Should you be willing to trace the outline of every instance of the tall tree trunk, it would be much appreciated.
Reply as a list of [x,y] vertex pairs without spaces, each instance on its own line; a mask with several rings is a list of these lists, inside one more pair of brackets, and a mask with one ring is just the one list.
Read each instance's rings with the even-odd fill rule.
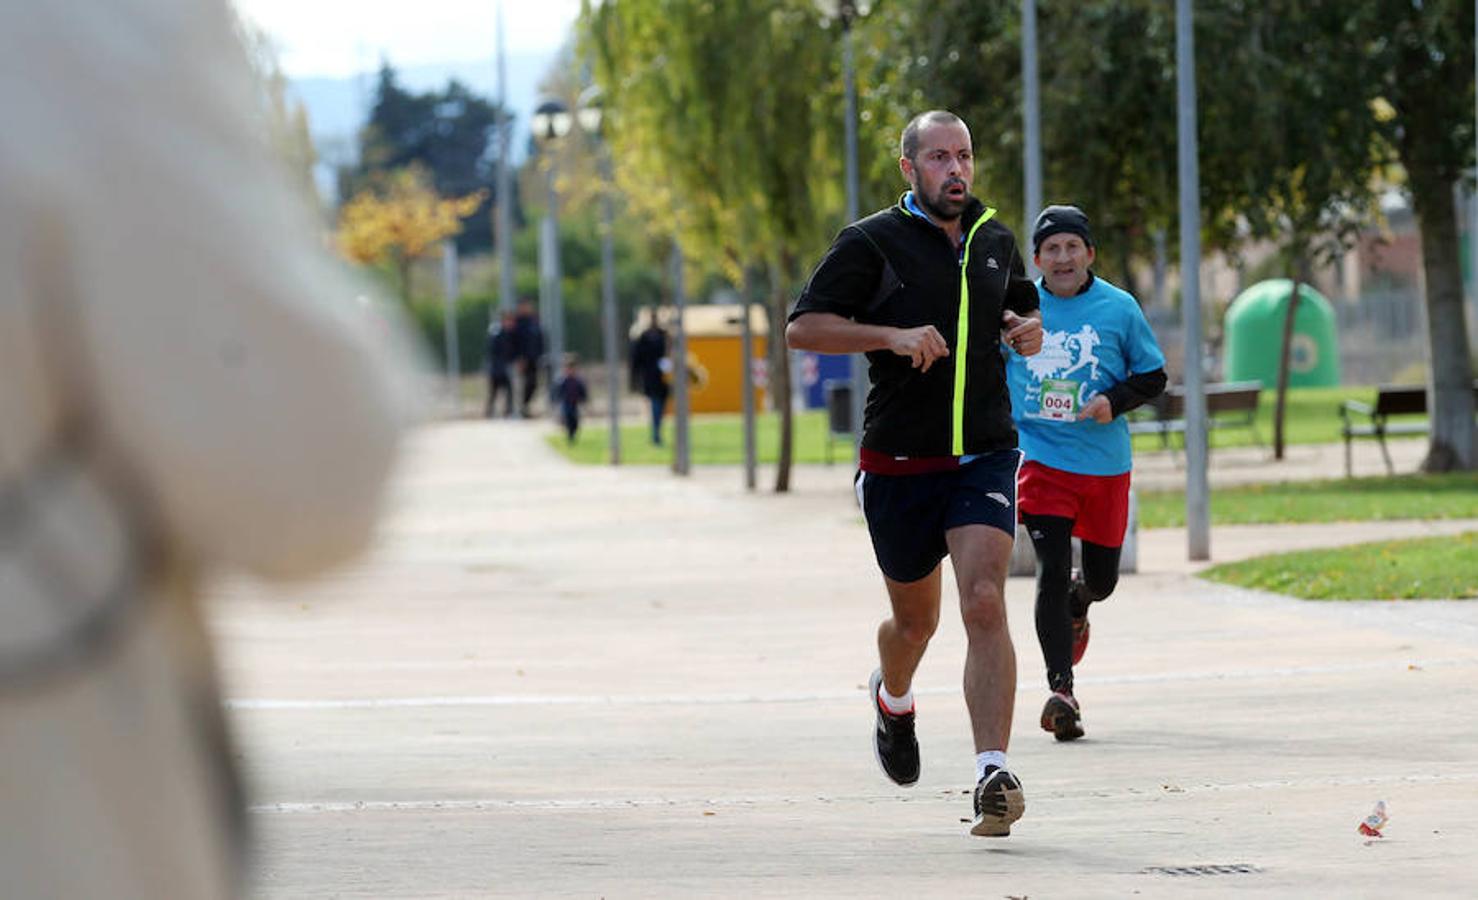
[[1415,211],[1420,226],[1425,283],[1430,366],[1429,379],[1431,432],[1428,453],[1422,464],[1422,471],[1436,472],[1478,468],[1475,444],[1473,371],[1465,315],[1458,226],[1451,182],[1411,169],[1411,186]]
[[788,287],[794,281],[791,276],[795,267],[794,255],[788,250],[783,250],[778,266],[772,267],[772,298],[770,316],[770,346],[777,348],[774,359],[776,363],[770,379],[773,400],[780,414],[780,428],[775,487],[775,493],[787,493],[790,487],[793,452],[793,411],[791,381],[790,355],[785,342],[786,321],[790,299]]
[[1138,282],[1133,269],[1132,231],[1126,228],[1119,246],[1119,255],[1118,264],[1120,281],[1119,285],[1139,302],[1141,307],[1145,305],[1145,298],[1140,294]]
[[1291,352],[1300,292],[1304,277],[1305,268],[1301,255],[1295,255],[1293,268],[1292,287],[1283,325],[1275,398],[1273,429],[1274,458],[1279,461],[1284,458],[1285,436],[1286,400],[1291,368]]
[[[1168,265],[1168,257],[1166,243],[1166,233],[1164,227],[1157,227],[1152,234],[1154,259],[1153,264],[1153,297],[1151,305],[1154,309],[1163,311],[1169,308],[1166,287],[1166,277]],[[1147,305],[1141,297],[1141,307]]]
[[[747,490],[755,491],[757,482],[757,467],[755,389],[753,350],[754,336],[750,325],[752,304],[757,278],[755,268],[741,265],[742,281],[739,290],[741,297],[741,403],[743,418],[744,483]],[[767,335],[768,340],[774,339]]]

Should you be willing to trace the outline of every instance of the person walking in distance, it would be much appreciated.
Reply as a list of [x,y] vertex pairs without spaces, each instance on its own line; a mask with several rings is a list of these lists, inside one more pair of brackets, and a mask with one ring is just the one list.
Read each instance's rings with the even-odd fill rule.
[[566,359],[561,377],[555,388],[554,392],[559,404],[561,421],[567,433],[567,443],[574,445],[579,430],[581,406],[587,402],[589,395],[587,385],[578,372],[578,361],[574,354],[569,354]]
[[648,398],[651,414],[651,444],[658,446],[662,445],[661,430],[666,403],[671,389],[666,376],[671,364],[668,358],[668,334],[659,324],[657,312],[654,308],[650,313],[649,324],[633,342],[630,354],[631,384]]
[[1021,783],[1008,768],[1006,754],[1014,708],[1016,658],[1007,626],[1004,588],[1016,523],[1016,474],[1020,459],[1005,380],[1002,342],[1015,354],[1034,355],[1042,342],[1036,290],[1028,279],[1013,234],[972,194],[973,158],[970,130],[955,114],[937,109],[914,117],[902,131],[900,169],[909,189],[895,205],[844,227],[814,271],[791,312],[786,341],[791,348],[827,353],[867,353],[870,379],[856,487],[892,609],[878,630],[879,669],[870,678],[869,703],[875,721],[874,750],[885,775],[900,785],[914,785],[921,773],[911,682],[940,618],[942,559],[950,556],[968,640],[963,687],[976,750],[972,834],[1006,836],[1026,807]]
[[[1062,742],[1083,736],[1080,705],[1074,693],[1073,667],[1082,660],[1090,637],[1088,606],[1108,597],[1116,587],[1123,539],[1126,531],[1132,459],[1125,413],[1159,396],[1166,386],[1163,355],[1135,297],[1092,273],[1095,252],[1087,216],[1074,206],[1049,206],[1037,216],[1032,235],[1034,259],[1043,276],[1037,283],[1046,350],[1030,359],[1014,357],[1007,364],[1013,411],[1026,460],[1018,477],[1019,514],[1032,540],[1038,562],[1035,620],[1051,693],[1041,713],[1040,726]],[[1081,541],[1081,571],[1072,571],[1072,537]]]
[[499,325],[489,331],[486,347],[487,368],[489,381],[485,417],[493,418],[499,395],[504,396],[504,417],[513,416],[513,387],[510,373],[517,353],[516,318],[512,311],[504,311],[501,315]]
[[538,388],[539,372],[545,353],[545,336],[537,314],[531,302],[525,299],[519,301],[515,318],[514,339],[515,364],[521,378],[521,391],[519,409],[521,418],[532,417],[532,402]]

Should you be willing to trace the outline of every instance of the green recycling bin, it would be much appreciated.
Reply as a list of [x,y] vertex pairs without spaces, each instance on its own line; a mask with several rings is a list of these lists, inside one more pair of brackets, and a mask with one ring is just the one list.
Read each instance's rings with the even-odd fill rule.
[[[1224,321],[1225,349],[1224,379],[1228,381],[1260,381],[1268,389],[1276,385],[1285,317],[1293,283],[1287,279],[1274,279],[1260,282],[1244,290],[1229,306]],[[1337,386],[1340,382],[1339,348],[1335,313],[1329,301],[1307,283],[1300,287],[1290,359],[1289,385],[1293,387]]]

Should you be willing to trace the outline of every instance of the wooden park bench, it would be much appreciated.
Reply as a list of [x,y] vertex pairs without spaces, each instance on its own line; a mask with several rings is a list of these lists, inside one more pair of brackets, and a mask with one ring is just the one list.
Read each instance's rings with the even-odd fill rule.
[[[1250,429],[1255,443],[1263,444],[1256,427],[1256,415],[1262,386],[1260,381],[1210,383],[1204,387],[1208,430],[1231,427],[1242,427]],[[1186,429],[1184,386],[1173,386],[1154,401],[1141,408],[1137,417],[1132,413],[1128,426],[1131,434],[1153,433],[1161,435],[1163,447],[1170,449],[1170,435],[1179,433],[1183,436]]]
[[[1394,466],[1385,441],[1387,436],[1421,435],[1428,433],[1430,426],[1426,417],[1420,420],[1389,421],[1392,416],[1427,416],[1427,387],[1420,385],[1389,385],[1378,387],[1374,405],[1354,400],[1343,400],[1339,410],[1342,421],[1342,434],[1345,446],[1345,461],[1346,477],[1352,476],[1352,448],[1355,438],[1372,437],[1378,441],[1388,474],[1394,474]],[[1474,382],[1475,399],[1478,399],[1478,381]]]

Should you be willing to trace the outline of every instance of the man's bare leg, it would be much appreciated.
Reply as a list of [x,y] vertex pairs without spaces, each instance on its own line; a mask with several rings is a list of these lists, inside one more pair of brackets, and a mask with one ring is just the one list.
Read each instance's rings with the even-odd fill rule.
[[884,576],[893,614],[879,625],[877,641],[884,686],[893,697],[902,697],[910,690],[913,677],[938,623],[941,603],[941,568],[937,566],[930,574],[915,582],[898,582]]
[[975,742],[977,783],[973,801],[974,817],[970,831],[974,835],[1004,837],[1011,833],[1011,825],[1024,814],[1025,801],[1020,782],[1006,767],[1005,751],[1009,741],[1016,687],[1016,659],[1007,624],[1004,587],[1014,536],[989,525],[969,525],[950,530],[945,534],[959,587],[962,617],[968,640],[964,690]]
[[1017,672],[1015,653],[1007,625],[1004,589],[1014,537],[995,527],[977,524],[954,528],[947,532],[946,539],[959,588],[962,617],[968,641],[964,680],[964,694],[971,721],[976,751],[1007,750],[1014,710]]
[[875,717],[874,750],[881,768],[890,779],[901,786],[910,786],[916,783],[921,772],[911,689],[912,678],[938,623],[941,588],[940,568],[937,564],[928,576],[906,584],[885,578],[894,615],[880,624],[878,636],[880,667],[869,679],[869,691]]

